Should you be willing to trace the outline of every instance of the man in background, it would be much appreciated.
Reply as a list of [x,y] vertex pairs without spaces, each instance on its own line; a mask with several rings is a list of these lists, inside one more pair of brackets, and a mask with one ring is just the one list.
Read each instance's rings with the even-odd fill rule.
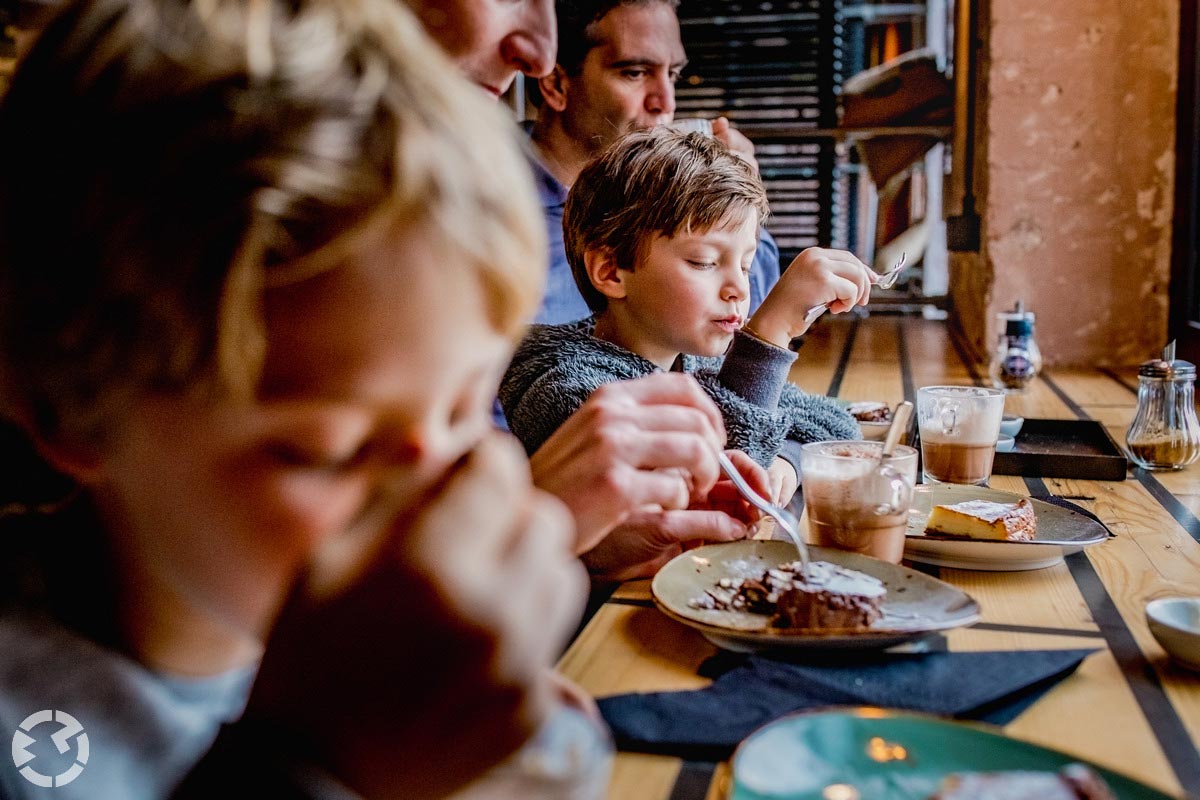
[[[532,141],[534,171],[545,213],[550,244],[550,271],[546,296],[536,321],[556,325],[585,317],[591,314],[576,286],[563,249],[562,214],[567,192],[586,163],[625,133],[673,123],[676,108],[675,86],[687,63],[676,11],[678,0],[560,0],[556,3],[558,43],[557,59],[552,71],[537,81],[536,99],[540,102],[537,122],[527,125]],[[763,229],[751,273],[751,311],[755,310],[780,275],[779,252],[773,238]],[[711,121],[712,135],[735,153],[756,165],[753,144],[723,117]]]

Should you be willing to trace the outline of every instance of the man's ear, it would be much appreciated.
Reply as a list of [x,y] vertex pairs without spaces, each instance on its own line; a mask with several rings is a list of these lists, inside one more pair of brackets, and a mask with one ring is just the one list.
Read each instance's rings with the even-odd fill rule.
[[626,296],[625,271],[620,268],[611,251],[604,249],[586,250],[584,257],[585,268],[592,286],[599,292],[609,299],[621,299]]
[[548,75],[538,79],[538,86],[542,96],[543,104],[558,113],[562,113],[567,105],[567,94],[570,84],[570,79],[560,65],[556,64],[552,72]]

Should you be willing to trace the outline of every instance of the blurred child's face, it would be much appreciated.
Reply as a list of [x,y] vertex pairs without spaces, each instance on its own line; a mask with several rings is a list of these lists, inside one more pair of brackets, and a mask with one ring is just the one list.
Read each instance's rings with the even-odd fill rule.
[[633,271],[621,271],[625,297],[609,304],[609,311],[621,329],[624,346],[665,367],[680,353],[707,356],[723,355],[736,331],[744,324],[749,310],[750,286],[748,277],[758,242],[758,217],[751,209],[729,224],[708,230],[681,233],[672,238],[657,235],[648,241]]
[[413,506],[490,428],[490,406],[512,343],[489,326],[481,281],[468,269],[453,269],[416,231],[385,236],[335,269],[296,285],[268,291],[266,302],[268,351],[258,399],[244,402],[166,397],[138,401],[100,465],[96,491],[107,519],[128,551],[145,553],[149,579],[176,592],[182,600],[242,634],[258,635],[295,573],[319,545],[346,532],[369,508],[382,486],[400,481],[400,510]]
[[557,47],[554,0],[412,0],[408,0],[427,30],[441,45],[467,77],[498,98],[511,84],[518,73],[539,77],[548,74],[554,66]]

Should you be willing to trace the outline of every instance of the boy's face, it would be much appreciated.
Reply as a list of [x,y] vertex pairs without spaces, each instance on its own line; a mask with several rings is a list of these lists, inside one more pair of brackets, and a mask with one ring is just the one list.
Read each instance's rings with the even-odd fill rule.
[[383,485],[400,486],[399,510],[408,509],[490,430],[490,406],[512,343],[489,326],[480,280],[467,269],[448,269],[443,254],[432,253],[418,230],[384,237],[335,269],[296,285],[269,291],[266,301],[268,349],[259,397],[245,402],[165,397],[138,401],[101,461],[94,487],[103,512],[129,551],[146,554],[150,580],[239,634],[256,637],[293,577],[319,545],[346,532],[371,507]]
[[664,1],[614,7],[595,25],[600,43],[587,53],[578,75],[569,78],[562,123],[572,138],[595,154],[628,132],[646,129],[671,122],[675,111],[675,83],[686,62],[676,11]]
[[748,277],[758,242],[758,218],[749,210],[728,225],[704,231],[679,234],[672,238],[654,236],[646,245],[633,271],[620,271],[625,296],[610,304],[609,310],[620,317],[624,336],[633,350],[657,363],[671,361],[679,353],[707,356],[721,356],[729,346],[735,331],[743,325],[749,310],[750,288]]
[[465,76],[498,98],[512,83],[519,72],[536,78],[548,74],[554,66],[557,48],[554,0],[408,0],[429,34],[437,40]]

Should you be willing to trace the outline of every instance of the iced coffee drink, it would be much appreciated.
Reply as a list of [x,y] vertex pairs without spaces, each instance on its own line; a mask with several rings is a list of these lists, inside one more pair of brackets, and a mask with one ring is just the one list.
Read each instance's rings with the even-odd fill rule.
[[802,447],[801,472],[810,543],[864,554],[897,564],[902,556],[912,488],[916,478],[917,454],[913,448],[898,445],[890,458],[882,459],[882,442],[813,442]]
[[960,386],[921,387],[918,392],[918,425],[920,434],[924,481],[969,484],[986,484],[990,477],[1004,406],[1004,394],[1001,390]]

